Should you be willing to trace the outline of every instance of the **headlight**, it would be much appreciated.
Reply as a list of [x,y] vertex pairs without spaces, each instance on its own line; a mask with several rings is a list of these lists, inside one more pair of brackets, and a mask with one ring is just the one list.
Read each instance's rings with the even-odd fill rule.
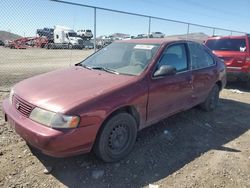
[[10,103],[12,104],[13,103],[14,89],[12,88],[10,92],[9,99]]
[[80,121],[80,118],[77,116],[72,116],[64,115],[62,114],[49,111],[37,107],[33,109],[29,117],[32,120],[42,124],[49,127],[56,128],[76,128],[78,125]]

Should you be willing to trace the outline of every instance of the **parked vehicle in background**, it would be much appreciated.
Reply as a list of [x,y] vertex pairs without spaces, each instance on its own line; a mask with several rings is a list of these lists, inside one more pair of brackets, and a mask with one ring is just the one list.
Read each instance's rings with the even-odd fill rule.
[[0,42],[0,46],[4,46],[4,43],[1,39]]
[[83,39],[77,36],[77,33],[72,29],[67,27],[61,26],[55,26],[54,29],[54,38],[53,42],[49,42],[47,45],[47,49],[63,48],[67,48],[70,49],[75,48],[82,49],[83,47]]
[[5,40],[4,43],[4,47],[6,48],[11,46],[9,45],[13,42],[10,40]]
[[115,42],[98,51],[74,67],[62,69],[33,77],[16,84],[10,93],[10,98],[3,101],[3,109],[5,119],[28,144],[39,149],[43,153],[57,157],[64,157],[89,152],[93,149],[97,156],[106,162],[112,162],[120,160],[131,152],[135,143],[138,131],[167,117],[198,105],[207,111],[213,111],[217,106],[220,92],[226,84],[225,64],[218,58],[205,46],[191,41],[168,41],[164,39],[135,39]]
[[218,37],[214,37],[208,38],[206,42],[205,43],[206,46],[212,50],[215,55],[216,55],[224,61],[227,67],[227,77],[229,81],[234,81],[238,80],[242,81],[246,83],[249,88],[250,86],[250,35],[246,35],[242,36],[234,36]]
[[46,37],[47,38],[49,42],[53,42],[54,38],[54,29],[52,28],[44,28],[42,29],[37,29],[37,36],[40,37]]
[[103,47],[108,45],[112,43],[112,41],[116,40],[115,39],[107,36],[101,36],[101,37],[97,39],[96,44],[97,49],[99,49],[103,48]]
[[23,38],[19,38],[10,42],[9,43],[8,47],[10,47],[12,49],[25,49],[29,47],[31,47],[44,48],[48,43],[48,41],[47,37],[21,37]]
[[90,39],[94,36],[93,35],[91,30],[78,30],[77,33],[77,35],[83,38],[84,39]]
[[121,39],[123,40],[129,40],[134,39],[134,36],[126,36]]
[[93,49],[94,48],[94,44],[93,41],[89,40],[85,40],[83,44],[85,49]]
[[151,33],[150,33],[149,37],[152,38],[164,38],[165,35],[161,32],[153,32]]
[[138,34],[135,38],[137,39],[148,38],[148,35],[146,34]]

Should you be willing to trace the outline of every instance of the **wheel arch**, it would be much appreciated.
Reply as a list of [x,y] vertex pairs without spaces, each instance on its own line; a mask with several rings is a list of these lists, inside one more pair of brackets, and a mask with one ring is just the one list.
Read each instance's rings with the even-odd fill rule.
[[97,138],[99,137],[100,133],[102,130],[104,126],[109,119],[117,114],[122,113],[120,112],[125,112],[133,116],[135,119],[137,125],[137,129],[139,129],[140,121],[140,115],[136,108],[132,105],[125,105],[127,106],[123,106],[116,109],[112,112],[108,114],[104,121],[102,122],[100,127],[99,128],[96,134],[95,142],[93,143],[95,143]]
[[125,112],[133,116],[135,119],[137,126],[137,128],[139,128],[140,122],[140,115],[136,108],[134,107],[136,106],[130,105],[125,105],[127,106],[123,106],[116,109],[107,116],[103,122],[101,126],[102,127],[110,118],[119,113],[124,112]]
[[219,88],[220,92],[222,89],[222,80],[221,82],[220,80],[216,82],[216,84]]

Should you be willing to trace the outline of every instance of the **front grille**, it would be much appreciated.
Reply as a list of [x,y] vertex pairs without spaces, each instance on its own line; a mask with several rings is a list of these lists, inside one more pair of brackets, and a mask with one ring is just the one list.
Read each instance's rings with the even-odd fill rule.
[[14,108],[24,116],[26,117],[30,117],[29,116],[31,112],[34,108],[34,107],[36,107],[31,104],[27,102],[19,97],[15,95],[13,97],[13,102],[12,100]]

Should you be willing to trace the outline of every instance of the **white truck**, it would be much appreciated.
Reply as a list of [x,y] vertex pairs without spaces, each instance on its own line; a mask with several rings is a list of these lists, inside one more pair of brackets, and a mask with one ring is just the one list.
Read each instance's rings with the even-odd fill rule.
[[92,31],[88,29],[86,30],[79,30],[77,31],[77,35],[78,35],[84,39],[90,40],[93,36]]
[[47,49],[53,49],[60,48],[67,49],[71,49],[75,48],[82,49],[84,48],[83,43],[83,39],[77,36],[77,33],[72,29],[67,27],[61,26],[54,26],[54,38],[53,42],[49,42],[47,45]]

